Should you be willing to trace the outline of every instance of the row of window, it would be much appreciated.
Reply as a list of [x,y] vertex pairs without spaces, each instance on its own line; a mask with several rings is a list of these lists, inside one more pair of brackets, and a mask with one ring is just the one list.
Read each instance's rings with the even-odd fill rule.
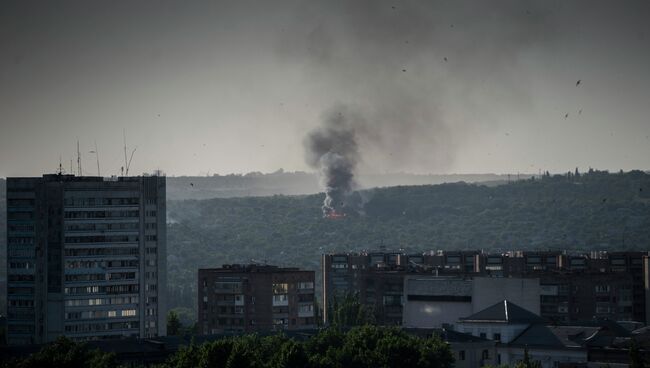
[[[273,283],[272,286],[273,294],[286,294],[293,285],[288,283]],[[300,282],[296,285],[299,290],[306,290],[313,289],[314,287],[314,283],[312,282]]]
[[25,221],[34,220],[34,212],[32,211],[21,211],[19,212],[8,212],[7,216],[7,220],[12,220]]
[[66,268],[70,269],[85,268],[129,268],[138,267],[140,261],[136,260],[120,260],[102,261],[95,260],[91,261],[66,261]]
[[9,319],[14,321],[17,320],[34,320],[35,316],[35,312],[28,310],[18,310],[14,311],[9,311],[8,314]]
[[86,319],[103,318],[131,317],[138,315],[136,309],[127,309],[125,310],[110,310],[88,311],[66,312],[65,315],[65,319],[68,320]]
[[117,248],[87,248],[69,249],[65,249],[65,256],[72,257],[99,256],[117,256],[134,255],[138,255],[139,251],[138,247],[121,247]]
[[32,275],[16,274],[12,274],[8,275],[8,280],[10,283],[13,282],[34,282],[35,278],[33,274]]
[[65,326],[65,332],[83,333],[99,331],[121,330],[124,329],[134,329],[139,328],[139,321],[131,321],[129,322],[123,322],[101,323],[72,324]]
[[68,231],[102,231],[131,230],[139,230],[139,222],[123,222],[121,223],[77,223],[67,224],[65,228],[67,232]]
[[26,258],[31,258],[35,257],[35,251],[33,248],[29,249],[20,249],[10,248],[7,254],[9,258],[17,257]]
[[116,294],[137,293],[139,290],[139,285],[136,284],[132,285],[116,285],[98,286],[76,287],[67,287],[64,289],[64,293],[70,295],[99,294],[97,293]]
[[7,199],[7,206],[8,208],[17,207],[33,207],[35,203],[35,199]]
[[135,272],[119,272],[115,273],[81,274],[65,275],[65,280],[69,282],[99,281],[110,280],[133,280],[137,277]]
[[71,197],[69,198],[65,198],[64,205],[68,207],[87,207],[98,206],[129,205],[139,205],[139,197],[119,198],[91,198]]
[[34,307],[34,301],[32,300],[16,299],[18,300],[10,299],[8,302],[8,306],[13,307],[19,307],[23,308],[27,307],[29,308]]
[[9,287],[8,290],[8,294],[11,295],[33,295],[34,293],[34,288],[32,287]]
[[32,224],[9,224],[8,227],[8,231],[9,233],[16,232],[34,232],[35,226]]
[[116,243],[139,242],[139,235],[114,235],[110,236],[102,235],[98,235],[96,236],[65,236],[65,244],[88,243]]
[[70,299],[65,301],[65,305],[70,307],[85,306],[115,305],[128,304],[136,304],[140,301],[138,296],[125,296],[123,297],[94,298],[90,299]]
[[34,244],[34,237],[18,237],[12,236],[7,238],[8,240],[8,244],[11,245],[19,245],[17,244],[24,245],[29,245]]
[[24,261],[20,262],[9,262],[9,268],[12,269],[33,269],[34,267],[34,262],[28,261]]
[[86,219],[109,218],[130,218],[139,217],[139,210],[124,210],[122,211],[66,211],[64,217],[67,219]]

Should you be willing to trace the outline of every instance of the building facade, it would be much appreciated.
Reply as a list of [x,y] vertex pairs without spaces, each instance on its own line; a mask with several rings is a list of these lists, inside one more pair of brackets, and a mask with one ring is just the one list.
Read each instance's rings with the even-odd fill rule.
[[404,291],[403,326],[407,328],[438,328],[448,326],[453,329],[457,321],[503,300],[509,300],[537,314],[540,310],[540,290],[539,279],[531,278],[509,278],[485,277],[463,278],[455,276],[441,276],[407,275],[404,282]]
[[166,286],[166,229],[165,176],[107,178],[66,175],[45,175],[40,178],[7,178],[7,265],[8,343],[13,344],[45,343],[63,335],[79,340],[123,337],[147,337],[164,336],[166,332],[165,290]]
[[[542,316],[556,322],[565,323],[604,318],[622,321],[635,321],[646,323],[647,310],[650,306],[650,284],[648,252],[604,252],[585,254],[569,254],[557,251],[522,251],[493,254],[479,251],[434,251],[417,254],[407,254],[401,251],[392,252],[379,251],[371,252],[323,254],[321,261],[322,270],[324,311],[326,321],[328,308],[335,296],[351,293],[359,296],[359,300],[375,310],[378,323],[391,325],[399,323],[405,302],[403,289],[395,286],[408,275],[451,276],[467,279],[486,276],[493,280],[500,278],[528,278],[539,279],[539,311]],[[486,295],[495,289],[486,285]],[[536,307],[525,305],[537,312]]]
[[275,266],[251,264],[253,265],[225,265],[221,268],[211,269],[198,269],[198,320],[200,332],[204,334],[214,334],[226,332],[242,332],[309,329],[316,327],[316,308],[314,294],[314,271],[307,271],[294,268],[282,268]]

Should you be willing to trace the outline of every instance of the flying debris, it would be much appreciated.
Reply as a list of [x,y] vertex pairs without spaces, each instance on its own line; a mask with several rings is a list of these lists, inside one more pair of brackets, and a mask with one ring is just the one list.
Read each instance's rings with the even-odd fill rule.
[[578,114],[581,114],[582,113],[582,109],[579,109]]
[[402,69],[402,72],[406,72],[406,69]]
[[581,80],[577,80],[576,85],[577,86],[579,86],[581,84]]
[[566,113],[564,117],[566,120],[569,116],[569,113]]
[[192,183],[189,184],[193,187],[195,185]]
[[447,57],[444,57],[444,61],[447,62],[448,61]]

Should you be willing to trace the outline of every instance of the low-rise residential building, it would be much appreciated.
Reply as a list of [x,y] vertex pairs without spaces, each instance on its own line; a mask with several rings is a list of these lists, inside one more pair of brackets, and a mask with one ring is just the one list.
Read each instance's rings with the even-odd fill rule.
[[457,324],[457,330],[461,332],[468,333],[479,337],[486,338],[503,343],[509,343],[532,324],[542,323],[546,322],[543,318],[507,300],[503,300],[495,304],[469,316],[460,319]]
[[200,333],[213,334],[231,331],[244,331],[293,330],[314,328],[316,324],[316,309],[314,295],[314,271],[299,270],[298,268],[283,268],[267,265],[238,265],[234,264],[212,269],[198,269],[198,320]]

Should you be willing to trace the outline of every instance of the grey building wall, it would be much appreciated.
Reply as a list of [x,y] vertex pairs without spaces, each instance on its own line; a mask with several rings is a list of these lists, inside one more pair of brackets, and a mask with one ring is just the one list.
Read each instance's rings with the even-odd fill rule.
[[434,276],[413,276],[405,276],[404,289],[403,326],[407,327],[420,328],[439,328],[446,324],[453,325],[461,318],[471,315],[506,299],[539,315],[540,309],[540,290],[539,279],[477,277],[470,279]]
[[540,316],[540,280],[536,278],[507,278],[485,277],[475,277],[473,281],[473,290],[472,297],[473,313],[478,312],[498,302],[505,300],[511,301],[519,306]]
[[446,324],[454,324],[458,319],[472,314],[472,280],[444,277],[406,276],[404,283],[404,295],[403,326],[417,328],[438,328]]

